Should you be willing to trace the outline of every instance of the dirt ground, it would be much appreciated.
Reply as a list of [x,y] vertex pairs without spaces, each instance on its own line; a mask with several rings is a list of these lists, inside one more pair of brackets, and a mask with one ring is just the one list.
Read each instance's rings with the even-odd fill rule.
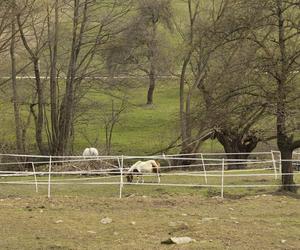
[[[300,195],[289,196],[275,193],[273,194],[249,196],[233,199],[209,198],[197,195],[184,195],[153,197],[142,195],[130,195],[122,199],[90,196],[61,196],[48,199],[43,196],[29,197],[20,197],[16,196],[6,197],[0,196],[0,249],[300,249]],[[197,241],[184,245],[167,245],[160,243],[172,236],[189,236]],[[100,220],[107,217],[111,218],[112,222],[108,224],[102,224]]]

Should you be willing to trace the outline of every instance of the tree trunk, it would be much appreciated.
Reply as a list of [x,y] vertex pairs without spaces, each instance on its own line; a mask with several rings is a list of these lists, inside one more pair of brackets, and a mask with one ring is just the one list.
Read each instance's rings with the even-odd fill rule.
[[[76,80],[77,82],[76,75],[78,72],[78,58],[83,45],[82,42],[88,18],[87,14],[90,1],[86,0],[82,4],[79,0],[75,0],[74,3],[73,24],[72,33],[72,40],[69,64],[66,82],[65,93],[60,107],[59,128],[58,153],[61,155],[65,155],[69,149],[74,117],[75,93],[76,89],[75,88]],[[78,18],[82,15],[81,21],[80,18]]]
[[36,85],[37,99],[38,113],[36,114],[34,110],[34,106],[37,104],[32,104],[30,107],[31,112],[34,117],[35,123],[35,134],[36,142],[38,149],[41,154],[45,154],[47,153],[44,148],[43,141],[43,137],[42,132],[43,134],[44,118],[44,93],[43,82],[42,82],[40,77],[39,60],[39,51],[38,53],[36,48],[36,50],[32,50],[29,45],[26,39],[26,37],[23,30],[23,24],[20,18],[21,18],[20,15],[17,15],[17,21],[20,34],[23,44],[25,48],[30,55],[30,58],[33,64],[34,68],[35,83]]
[[50,26],[51,24],[49,16],[48,24],[49,30],[48,34],[49,38],[50,63],[50,92],[51,114],[51,127],[50,146],[50,150],[53,155],[57,155],[59,134],[58,114],[58,110],[57,103],[58,105],[57,86],[57,55],[58,33],[58,21],[59,23],[58,16],[58,0],[56,0],[55,5],[55,12],[53,32],[50,32]]
[[292,160],[292,155],[293,151],[288,148],[283,148],[279,151],[281,151],[281,155],[282,163],[281,161],[282,167],[282,190],[293,192],[296,192],[297,190],[296,186],[294,186],[295,183],[293,177],[293,168],[291,158]]
[[157,19],[153,20],[151,30],[151,39],[148,46],[149,52],[149,56],[148,58],[150,63],[149,76],[149,86],[147,96],[147,105],[149,105],[153,104],[153,95],[155,87],[156,81],[156,68],[157,50],[158,50],[157,45]]
[[[288,191],[296,192],[296,187],[292,185],[294,185],[292,162],[292,152],[294,148],[294,142],[292,136],[289,136],[286,129],[286,117],[287,113],[286,109],[287,97],[287,92],[286,87],[288,74],[288,70],[289,64],[286,47],[285,26],[284,27],[285,20],[283,15],[284,9],[282,0],[277,0],[277,6],[278,28],[278,37],[280,52],[280,71],[279,76],[277,79],[277,109],[276,113],[277,137],[277,144],[281,154],[282,160],[289,160],[282,162],[282,189]],[[286,176],[283,174],[288,174]]]
[[149,75],[149,86],[147,96],[147,105],[149,105],[153,104],[153,95],[156,83],[156,76],[154,64],[153,66],[151,62],[151,67]]
[[13,16],[12,24],[12,28],[11,33],[12,31],[11,44],[10,48],[11,66],[12,86],[13,93],[13,97],[14,117],[15,122],[16,140],[17,152],[20,153],[25,150],[24,146],[22,142],[22,130],[20,114],[19,98],[17,88],[17,82],[16,75],[17,77],[16,68],[15,49],[16,41],[15,36],[16,30],[15,23],[15,19]]
[[181,138],[182,142],[181,153],[182,153],[187,151],[189,142],[188,134],[190,134],[188,131],[189,128],[188,127],[186,116],[185,101],[185,93],[184,89],[185,85],[185,77],[188,65],[192,52],[193,51],[190,51],[184,61],[182,67],[179,84],[179,90],[180,110],[180,118]]
[[38,112],[35,120],[36,130],[35,128],[36,141],[39,151],[42,154],[46,154],[43,143],[43,137],[44,117],[44,93],[43,84],[40,77],[39,61],[38,57],[33,60],[36,85],[36,89],[38,98],[38,102],[37,104],[38,108]]
[[[216,137],[223,147],[225,152],[228,153],[227,158],[228,159],[233,159],[236,163],[241,162],[245,159],[249,159],[248,158],[250,154],[256,147],[259,141],[256,136],[252,135],[249,135],[243,139],[243,136],[239,135],[233,135],[232,132],[224,131],[218,131],[220,132],[216,132]],[[246,168],[246,164],[235,164],[233,163],[228,166],[228,169],[242,169]]]

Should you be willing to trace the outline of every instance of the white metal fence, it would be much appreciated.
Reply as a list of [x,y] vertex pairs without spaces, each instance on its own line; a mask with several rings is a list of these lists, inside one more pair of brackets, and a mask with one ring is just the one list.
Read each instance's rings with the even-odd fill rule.
[[[121,198],[125,185],[148,186],[179,187],[195,187],[216,188],[220,189],[220,196],[224,198],[224,189],[231,188],[258,188],[277,187],[281,186],[279,179],[282,175],[286,175],[293,174],[298,177],[300,172],[288,173],[283,174],[281,165],[282,159],[279,151],[273,151],[269,152],[256,152],[250,153],[247,159],[243,158],[243,153],[234,153],[230,154],[222,153],[205,153],[149,156],[95,156],[91,157],[75,156],[52,156],[30,155],[0,154],[0,184],[21,185],[33,185],[36,192],[39,192],[39,185],[47,185],[48,197],[51,197],[51,189],[52,185],[115,185],[119,186],[119,197]],[[136,161],[150,159],[159,160],[161,163],[161,183],[150,182],[140,183],[135,182],[131,183],[124,181],[128,168]],[[271,177],[276,182],[266,183],[244,184],[242,180],[259,177],[264,178]],[[241,179],[236,183],[225,183],[225,178],[234,180]],[[300,164],[296,154],[293,164]],[[241,169],[230,169],[232,166],[237,167],[240,165],[244,167]],[[96,167],[90,169],[89,166],[92,162]],[[196,182],[191,182],[191,177],[196,177]],[[176,177],[176,182],[169,179],[172,177]],[[153,174],[143,174],[146,176],[156,176]],[[10,177],[21,177],[16,180]],[[54,178],[61,175],[64,178]],[[20,167],[26,165],[25,170]],[[78,176],[84,176],[84,178],[78,178]],[[300,186],[300,184],[292,184],[296,186]]]

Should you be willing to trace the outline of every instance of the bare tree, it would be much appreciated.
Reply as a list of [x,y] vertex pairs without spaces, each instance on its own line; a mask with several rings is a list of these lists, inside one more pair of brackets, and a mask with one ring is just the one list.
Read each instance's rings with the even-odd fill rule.
[[[115,70],[136,72],[140,71],[146,74],[149,80],[149,85],[147,93],[147,104],[153,104],[153,96],[156,84],[157,76],[164,73],[169,69],[171,62],[171,55],[169,50],[170,44],[164,33],[167,31],[172,31],[172,18],[173,14],[172,5],[170,0],[156,0],[150,1],[142,0],[137,2],[137,8],[134,15],[130,20],[120,38],[116,43],[111,45],[106,55],[107,64],[111,70]],[[168,46],[164,46],[167,42]]]
[[[6,39],[10,39],[10,50],[9,48],[11,63],[11,79],[12,99],[14,111],[15,130],[16,140],[16,148],[18,153],[25,152],[26,146],[26,130],[29,125],[30,121],[30,114],[26,122],[22,121],[21,114],[21,100],[19,92],[19,87],[17,83],[17,75],[18,73],[16,59],[16,50],[18,39],[19,39],[17,26],[16,22],[16,18],[19,13],[22,13],[23,9],[18,7],[15,0],[8,2],[6,8],[7,6],[6,12],[10,14],[10,19],[6,21],[11,23],[10,36]],[[30,3],[26,0],[25,3]],[[28,66],[28,64],[24,67]]]
[[[207,127],[215,131],[214,135],[223,147],[229,158],[243,159],[248,157],[250,152],[255,149],[259,142],[267,140],[264,130],[264,121],[266,117],[268,109],[268,104],[261,94],[261,87],[264,83],[261,78],[257,73],[255,55],[257,48],[251,45],[247,40],[240,39],[225,45],[219,50],[215,52],[205,78],[199,83],[198,87],[201,93],[201,98],[198,106],[196,106],[196,117],[194,119],[204,127]],[[242,165],[233,165],[229,167],[242,167]],[[204,107],[199,107],[204,104]]]
[[126,100],[123,98],[122,102],[119,107],[116,107],[114,100],[111,101],[111,108],[108,112],[104,112],[102,115],[102,119],[104,123],[105,134],[105,138],[106,154],[110,155],[109,154],[111,153],[112,141],[113,131],[115,127],[120,121],[122,113],[126,110]]
[[[44,114],[45,95],[44,92],[44,83],[41,79],[40,64],[40,60],[42,53],[46,46],[47,42],[44,38],[44,33],[46,29],[44,17],[42,12],[38,14],[35,12],[39,11],[39,5],[35,5],[35,2],[31,2],[30,4],[25,3],[21,8],[24,8],[24,12],[18,13],[17,17],[18,29],[20,33],[20,36],[24,46],[30,57],[33,67],[37,97],[37,103],[33,103],[30,107],[30,110],[34,118],[35,124],[35,133],[36,143],[39,150],[41,154],[47,154],[43,143]],[[32,30],[28,36],[26,33],[30,28]],[[29,41],[27,37],[33,37],[35,38]],[[34,107],[37,106],[37,112],[36,114]]]
[[[201,1],[187,1],[188,15],[188,22],[183,30],[177,24],[177,29],[182,37],[183,45],[185,48],[183,55],[181,69],[179,84],[180,94],[180,121],[182,145],[181,153],[188,153],[195,152],[198,148],[200,144],[194,143],[193,132],[192,101],[197,91],[206,77],[209,63],[212,56],[216,50],[226,43],[233,31],[229,30],[226,32],[223,31],[219,33],[217,27],[223,24],[223,17],[229,1],[222,1],[215,6],[215,1],[211,13],[206,20],[202,19],[202,13],[206,12],[201,8]],[[201,128],[196,130],[197,136],[202,133]]]
[[[95,62],[98,55],[98,50],[102,49],[110,40],[114,33],[119,33],[122,29],[122,25],[117,26],[118,21],[123,18],[128,11],[130,6],[127,0],[121,3],[116,0],[109,3],[86,0],[72,0],[66,1],[56,0],[47,2],[35,3],[27,7],[27,14],[18,15],[18,24],[23,44],[27,51],[34,66],[34,70],[37,94],[37,103],[32,105],[31,111],[35,118],[36,124],[36,142],[41,153],[48,151],[52,154],[58,154],[63,155],[70,152],[74,129],[75,113],[79,112],[80,101],[86,92],[90,83],[86,78],[92,78],[100,67]],[[70,17],[72,27],[66,29],[61,23],[61,20],[69,20]],[[41,79],[41,64],[44,66],[43,73],[47,76],[43,82]],[[48,147],[42,140],[47,137]],[[40,10],[39,14],[35,13],[34,10]],[[50,119],[47,117],[50,112]],[[37,114],[35,109],[37,104]],[[45,82],[49,83],[48,87]]]
[[19,103],[20,105],[18,90],[17,85],[17,81],[16,76],[17,78],[16,61],[15,55],[16,39],[16,16],[15,11],[16,7],[14,6],[13,5],[11,20],[12,20],[11,25],[11,42],[10,46],[11,68],[12,86],[13,96],[14,116],[15,120],[16,140],[16,144],[17,152],[19,153],[23,151],[24,152],[25,151],[25,147],[22,143],[22,130],[21,125],[20,108]]
[[[284,190],[295,191],[293,176],[293,170],[291,161],[293,150],[300,147],[300,140],[295,139],[295,131],[299,126],[299,122],[296,118],[298,114],[299,106],[297,100],[299,97],[299,90],[297,87],[300,53],[299,38],[300,40],[299,18],[300,14],[299,7],[299,1],[270,0],[272,1],[263,1],[263,16],[255,21],[248,39],[257,45],[260,49],[257,55],[258,64],[261,74],[265,74],[266,79],[269,81],[268,90],[271,94],[267,100],[274,105],[275,109],[274,113],[276,118],[277,140],[277,144],[282,156],[282,185]],[[256,7],[253,0],[244,4],[248,6],[251,4],[252,11]]]

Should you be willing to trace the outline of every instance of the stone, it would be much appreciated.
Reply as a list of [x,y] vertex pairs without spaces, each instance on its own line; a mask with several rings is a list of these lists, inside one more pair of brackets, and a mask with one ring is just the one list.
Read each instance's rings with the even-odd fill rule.
[[86,231],[91,234],[96,234],[96,232],[94,231]]
[[177,225],[177,223],[175,222],[170,222],[169,225],[171,227],[176,227]]
[[62,223],[64,221],[62,220],[58,220],[54,222],[57,224]]
[[203,223],[204,222],[209,221],[217,220],[220,218],[216,217],[210,217],[212,218],[208,217],[206,218],[202,218]]
[[112,219],[108,217],[101,219],[100,223],[101,222],[103,224],[108,224],[112,223]]
[[197,241],[189,237],[172,237],[166,240],[161,242],[163,244],[186,244],[191,243]]

